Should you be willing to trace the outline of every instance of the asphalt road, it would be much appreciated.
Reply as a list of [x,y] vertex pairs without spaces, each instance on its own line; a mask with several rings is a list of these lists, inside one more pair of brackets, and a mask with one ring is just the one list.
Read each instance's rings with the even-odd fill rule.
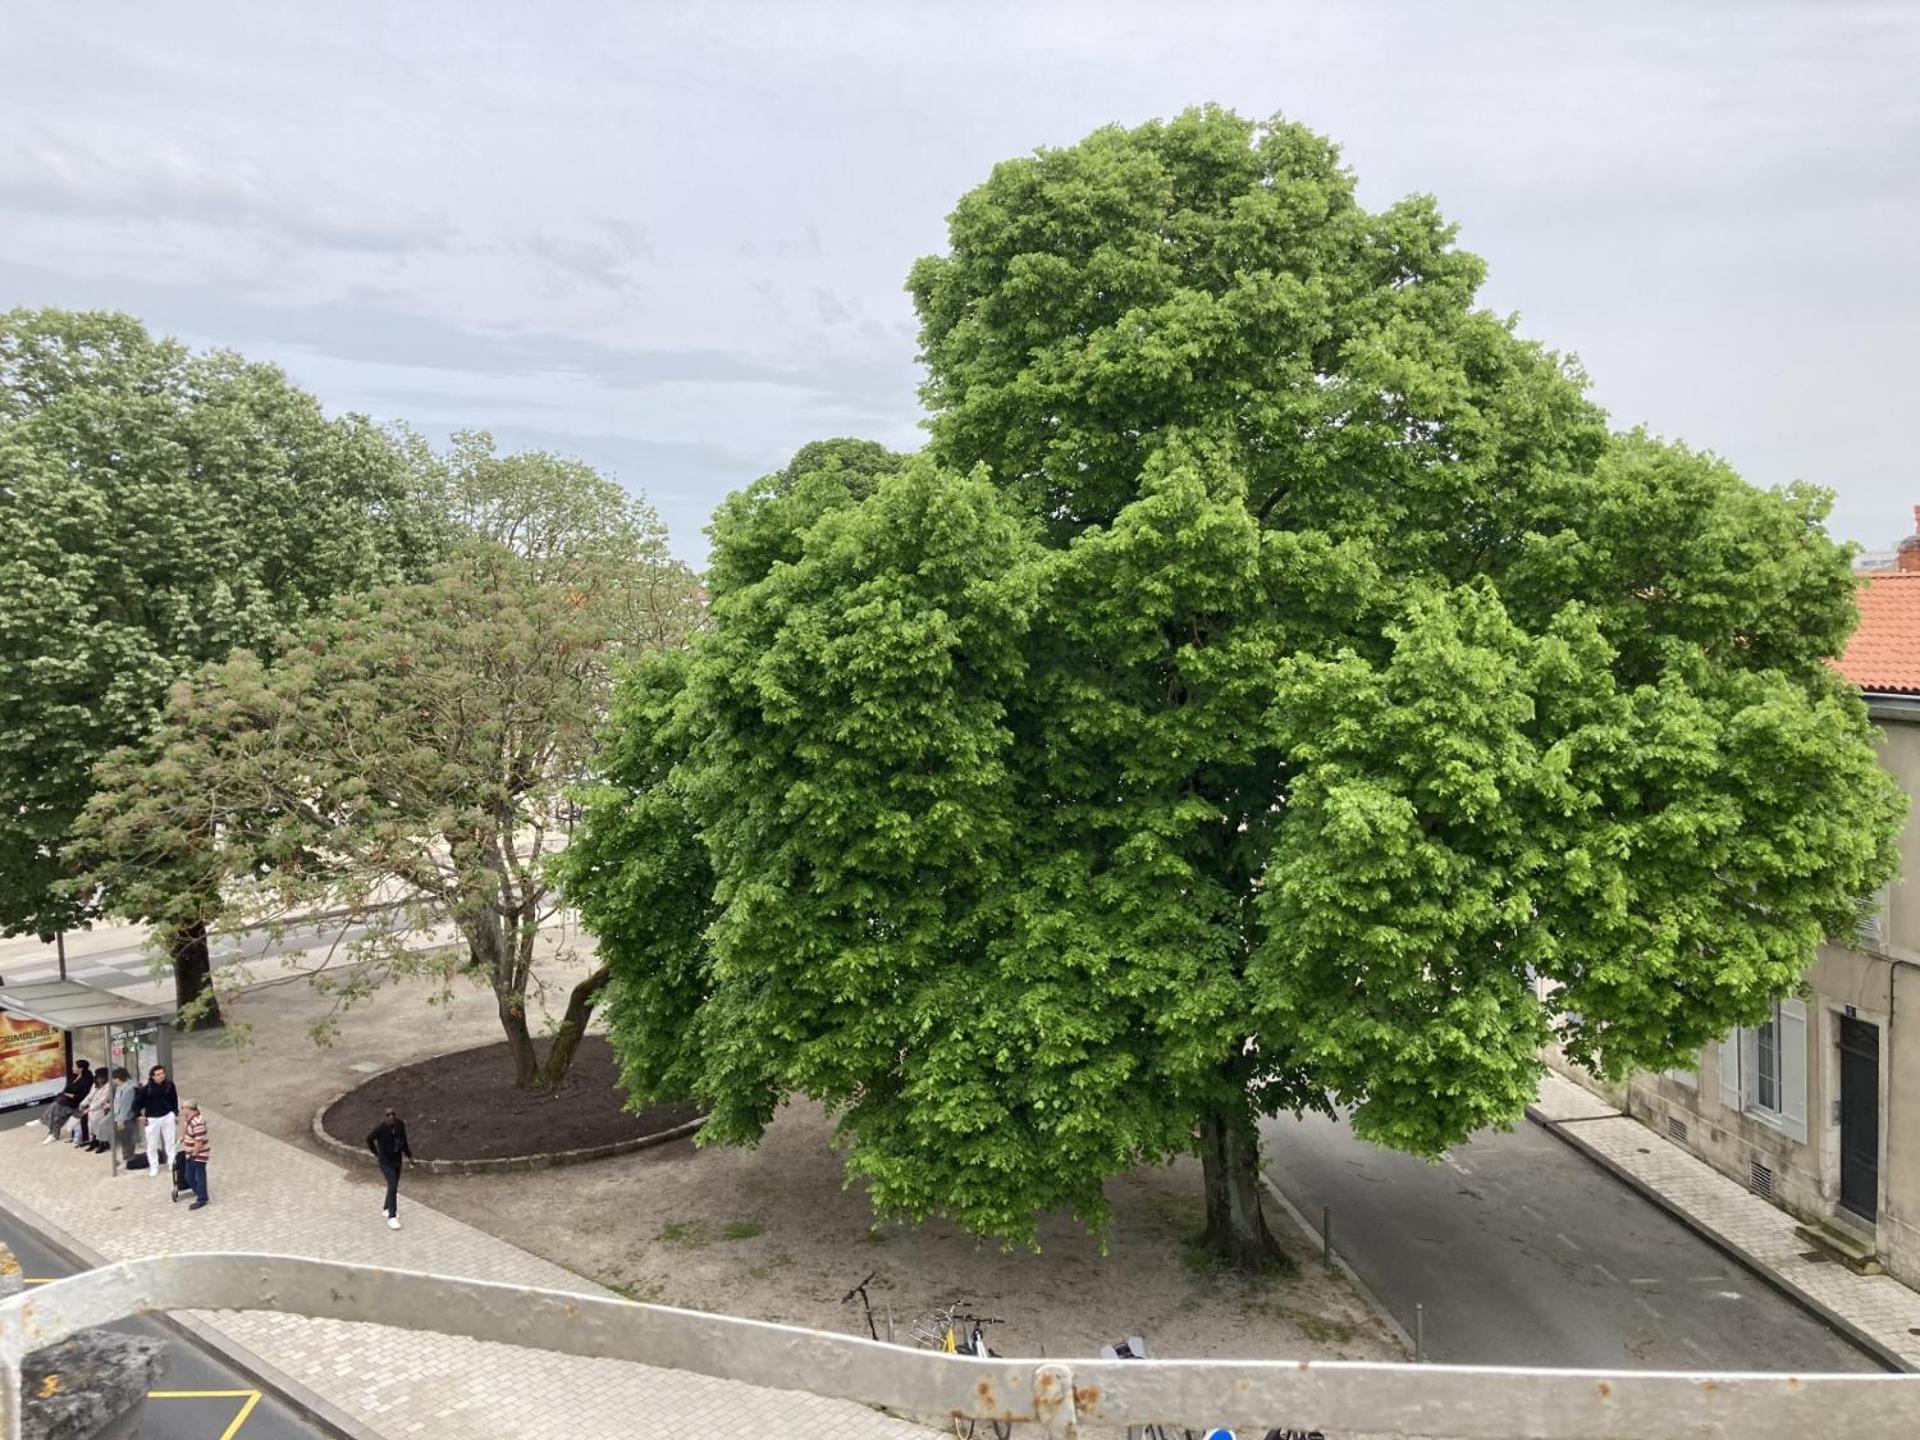
[[1434,1165],[1359,1141],[1344,1122],[1312,1117],[1265,1123],[1268,1175],[1317,1227],[1323,1205],[1331,1207],[1334,1248],[1411,1331],[1416,1303],[1424,1306],[1425,1352],[1436,1362],[1613,1368],[1791,1370],[1801,1373],[1879,1371],[1875,1361],[1578,1153],[1528,1121],[1510,1133],[1486,1132]]
[[[113,1327],[162,1337],[168,1344],[166,1370],[150,1397],[140,1432],[141,1440],[323,1440],[333,1434],[298,1417],[285,1404],[196,1343],[150,1321],[132,1320]],[[14,1251],[30,1281],[56,1279],[72,1273],[77,1268],[22,1226],[10,1212],[0,1208],[0,1239]],[[0,1117],[0,1126],[10,1127],[32,1117],[14,1111]],[[164,1195],[150,1197],[143,1189],[139,1198],[165,1204]]]

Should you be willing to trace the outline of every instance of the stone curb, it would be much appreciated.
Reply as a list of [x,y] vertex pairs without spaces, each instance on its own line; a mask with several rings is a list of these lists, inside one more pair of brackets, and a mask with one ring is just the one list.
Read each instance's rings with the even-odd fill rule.
[[[1526,1117],[1664,1211],[1762,1281],[1837,1331],[1853,1344],[1891,1371],[1910,1373],[1918,1368],[1855,1322],[1768,1266],[1763,1260],[1580,1137],[1576,1131],[1582,1120],[1559,1121],[1550,1118],[1535,1105],[1527,1106]],[[1588,1119],[1634,1118],[1618,1111],[1614,1116],[1592,1117]]]
[[[1336,1250],[1331,1255],[1333,1265],[1350,1286],[1383,1323],[1404,1350],[1407,1360],[1412,1361],[1415,1355],[1415,1344],[1412,1336],[1371,1287],[1362,1280],[1352,1267]],[[1306,1217],[1285,1195],[1277,1184],[1263,1172],[1260,1178],[1266,1190],[1305,1237],[1315,1245],[1322,1245],[1322,1237]]]
[[[653,1134],[573,1150],[516,1156],[479,1159],[430,1159],[413,1162],[414,1167],[432,1174],[470,1175],[534,1171],[591,1162],[640,1151],[690,1136],[703,1126],[707,1117],[701,1115],[684,1124]],[[370,1166],[377,1165],[374,1155],[363,1146],[355,1146],[334,1136],[324,1126],[324,1116],[335,1104],[386,1074],[420,1062],[410,1061],[367,1076],[357,1085],[330,1098],[315,1111],[310,1127],[315,1140],[324,1150],[337,1157]]]
[[[150,1312],[145,1318],[200,1345],[264,1390],[269,1391],[298,1416],[340,1440],[390,1440],[212,1326],[186,1313]],[[101,1268],[113,1262],[4,1191],[0,1191],[0,1205],[23,1227],[34,1232],[40,1242],[82,1268]]]

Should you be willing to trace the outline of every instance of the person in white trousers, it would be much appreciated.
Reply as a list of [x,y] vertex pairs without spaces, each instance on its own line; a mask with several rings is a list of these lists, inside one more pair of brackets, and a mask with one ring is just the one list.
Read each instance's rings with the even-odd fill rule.
[[178,1093],[164,1066],[152,1066],[146,1084],[140,1087],[135,1106],[136,1113],[146,1118],[146,1150],[149,1174],[156,1177],[163,1172],[159,1156],[163,1148],[169,1165],[175,1155],[179,1104]]

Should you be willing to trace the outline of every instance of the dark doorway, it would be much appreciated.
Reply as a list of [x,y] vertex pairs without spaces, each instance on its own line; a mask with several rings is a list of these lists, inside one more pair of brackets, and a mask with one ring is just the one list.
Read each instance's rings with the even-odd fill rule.
[[1840,1080],[1840,1196],[1842,1207],[1868,1220],[1877,1219],[1879,1027],[1844,1016],[1839,1020]]

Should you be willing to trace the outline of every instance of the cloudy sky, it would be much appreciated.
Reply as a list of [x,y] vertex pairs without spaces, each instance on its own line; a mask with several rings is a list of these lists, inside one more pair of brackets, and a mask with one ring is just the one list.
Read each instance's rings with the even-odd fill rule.
[[1485,300],[1551,346],[1580,354],[1613,416],[1723,453],[1759,484],[1808,477],[1836,490],[1835,533],[1882,548],[1909,532],[1920,481],[1909,431],[1920,402],[1920,5],[1824,3],[1128,3],[579,3],[262,5],[261,3],[7,5],[0,25],[0,303],[124,308],[166,332],[276,360],[332,407],[409,421],[431,435],[484,425],[509,444],[567,451],[608,469],[656,503],[682,556],[700,562],[712,505],[811,438],[844,433],[917,444],[915,325],[901,284],[914,257],[940,248],[951,203],[1001,158],[1209,100],[1304,121],[1340,139],[1370,205],[1429,190],[1492,267]]

